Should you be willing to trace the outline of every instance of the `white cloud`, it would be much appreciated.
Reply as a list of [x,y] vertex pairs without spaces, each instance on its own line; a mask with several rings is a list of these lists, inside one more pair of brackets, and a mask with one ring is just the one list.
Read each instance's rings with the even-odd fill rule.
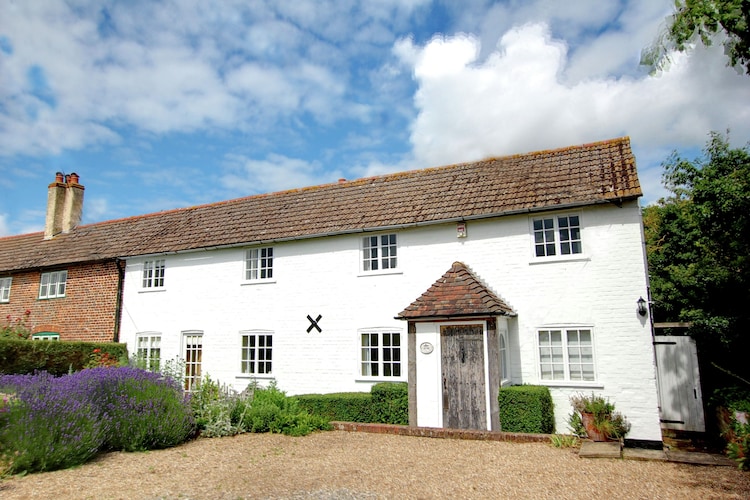
[[326,181],[332,182],[343,176],[336,170],[327,170],[323,172],[321,166],[316,163],[307,161],[278,154],[270,154],[264,159],[253,159],[243,155],[231,154],[225,157],[225,173],[221,175],[220,182],[225,188],[238,195],[246,195],[273,192],[319,184]]

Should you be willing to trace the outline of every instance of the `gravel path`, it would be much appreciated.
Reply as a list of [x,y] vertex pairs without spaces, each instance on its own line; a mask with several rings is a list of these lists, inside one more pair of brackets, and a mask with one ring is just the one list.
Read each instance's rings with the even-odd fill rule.
[[569,449],[556,449],[546,444],[452,440],[331,431],[298,438],[267,434],[247,434],[229,438],[199,439],[175,448],[141,453],[108,453],[83,466],[73,469],[8,478],[0,482],[0,496],[3,500],[22,499],[141,499],[336,498],[532,498],[536,499],[641,498],[750,498],[750,475],[729,467],[712,467],[612,459],[582,459]]

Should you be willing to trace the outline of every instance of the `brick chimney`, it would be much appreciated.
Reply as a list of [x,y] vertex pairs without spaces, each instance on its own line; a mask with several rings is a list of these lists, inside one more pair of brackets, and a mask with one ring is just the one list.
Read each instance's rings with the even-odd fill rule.
[[59,234],[68,232],[80,223],[82,215],[84,186],[79,184],[79,176],[75,173],[66,176],[57,171],[55,181],[48,186],[48,196],[44,239],[50,239]]

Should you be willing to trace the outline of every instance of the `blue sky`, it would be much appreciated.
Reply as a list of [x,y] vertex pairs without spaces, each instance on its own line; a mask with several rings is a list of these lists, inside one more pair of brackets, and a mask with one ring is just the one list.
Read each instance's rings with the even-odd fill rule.
[[43,229],[47,188],[56,171],[77,172],[86,188],[83,222],[88,223],[334,181],[565,146],[630,135],[647,204],[662,196],[660,163],[675,149],[692,159],[706,143],[709,132],[731,130],[732,143],[743,146],[750,138],[750,78],[727,66],[720,43],[675,55],[666,69],[652,75],[639,66],[640,50],[652,43],[672,9],[672,0],[603,1],[599,0],[451,1],[408,0],[324,1],[106,1],[0,0],[0,237]]

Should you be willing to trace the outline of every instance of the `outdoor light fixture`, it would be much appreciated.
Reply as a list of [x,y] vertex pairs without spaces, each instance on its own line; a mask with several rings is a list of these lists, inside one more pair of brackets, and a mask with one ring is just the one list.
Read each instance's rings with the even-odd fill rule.
[[647,304],[646,300],[641,297],[640,297],[637,302],[637,309],[638,313],[642,316],[646,316],[647,312]]

